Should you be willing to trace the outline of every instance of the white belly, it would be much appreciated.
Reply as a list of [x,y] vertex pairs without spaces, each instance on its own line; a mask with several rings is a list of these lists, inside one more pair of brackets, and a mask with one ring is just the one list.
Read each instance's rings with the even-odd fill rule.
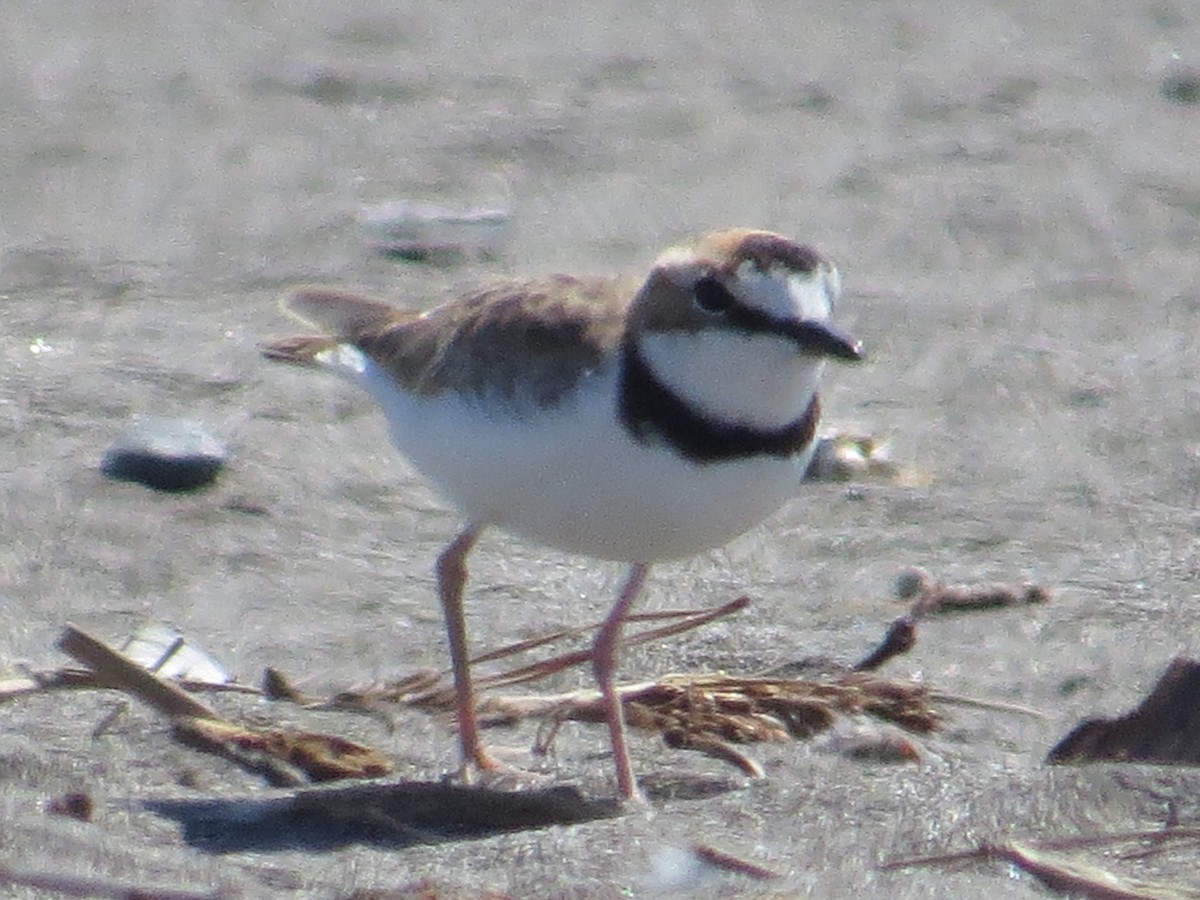
[[501,528],[516,535],[563,550],[611,560],[652,562],[688,556],[723,545],[761,521],[793,495],[808,458],[762,458],[704,465],[689,463],[662,446],[635,443],[615,419],[615,376],[610,372],[591,374],[560,408],[545,411],[532,407],[519,419],[506,407],[446,394],[428,398],[408,396],[368,361],[361,378],[385,411],[394,444],[469,521]]

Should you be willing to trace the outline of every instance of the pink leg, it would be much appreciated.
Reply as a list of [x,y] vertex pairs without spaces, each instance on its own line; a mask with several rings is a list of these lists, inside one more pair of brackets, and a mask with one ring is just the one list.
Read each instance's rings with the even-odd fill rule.
[[450,651],[456,694],[456,707],[464,778],[469,778],[472,768],[483,770],[495,769],[498,765],[485,753],[480,737],[476,709],[474,689],[470,670],[463,602],[463,590],[467,575],[466,558],[476,543],[481,531],[481,526],[470,524],[463,529],[438,557],[436,570]]
[[595,677],[603,698],[616,770],[619,793],[622,799],[638,802],[645,802],[634,777],[626,741],[623,708],[614,686],[616,655],[623,624],[647,577],[649,564],[638,563],[631,566],[625,583],[614,606],[598,631],[593,643],[592,660]]

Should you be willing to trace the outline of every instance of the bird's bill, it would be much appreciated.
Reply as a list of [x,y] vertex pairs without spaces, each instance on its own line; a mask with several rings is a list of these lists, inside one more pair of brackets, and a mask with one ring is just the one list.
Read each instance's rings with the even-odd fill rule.
[[830,322],[819,320],[805,320],[795,325],[790,331],[790,335],[797,343],[804,353],[852,362],[861,361],[865,356],[861,341],[852,338],[835,327]]

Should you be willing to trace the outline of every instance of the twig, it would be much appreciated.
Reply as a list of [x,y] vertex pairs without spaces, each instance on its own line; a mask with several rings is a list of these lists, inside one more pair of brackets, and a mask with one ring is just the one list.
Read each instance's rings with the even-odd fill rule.
[[0,866],[0,885],[28,887],[72,897],[99,897],[114,900],[229,900],[240,895],[240,891],[222,888],[195,891],[170,887],[150,887],[103,879],[68,876],[56,873],[21,870]]
[[746,876],[757,881],[777,880],[782,877],[779,873],[753,863],[741,859],[707,845],[693,844],[692,851],[698,859],[714,867]]
[[892,658],[907,652],[916,644],[916,625],[910,617],[904,616],[892,622],[879,646],[853,667],[854,671],[875,671]]
[[[681,618],[683,621],[632,634],[622,638],[622,646],[630,647],[664,639],[701,627],[721,618],[740,612],[750,605],[750,598],[743,596],[715,608],[697,611],[673,611],[665,613],[645,613],[631,616],[630,621],[642,621],[663,618]],[[477,678],[476,685],[482,687],[504,686],[532,681],[590,661],[592,653],[590,649],[575,651],[505,672]],[[477,658],[474,662],[506,656],[512,648],[505,648]],[[598,626],[592,625],[580,630],[589,632]],[[530,642],[521,642],[517,647]]]
[[101,686],[117,688],[132,694],[153,708],[169,716],[184,716],[220,720],[219,714],[175,685],[149,672],[110,648],[102,642],[68,623],[58,643],[59,649],[91,668]]
[[1051,889],[1092,900],[1200,900],[1200,889],[1193,886],[1126,877],[1092,865],[1065,857],[1062,851],[1137,841],[1155,841],[1200,837],[1200,829],[1170,829],[1164,830],[1081,836],[1035,842],[1013,841],[998,844],[984,843],[972,849],[948,854],[905,859],[882,864],[882,871],[923,866],[937,866],[975,860],[1004,860],[1031,874]]
[[953,693],[934,690],[930,691],[930,700],[939,702],[991,711],[1022,715],[1044,720],[1050,718],[1046,713],[1037,709],[1019,704],[975,698]]
[[902,570],[896,578],[895,593],[900,600],[913,600],[909,615],[914,620],[928,615],[979,610],[1016,605],[1045,603],[1051,599],[1051,590],[1042,586],[1026,582],[1018,584],[1000,583],[970,586],[947,585],[933,578],[931,574],[919,567],[913,566]]

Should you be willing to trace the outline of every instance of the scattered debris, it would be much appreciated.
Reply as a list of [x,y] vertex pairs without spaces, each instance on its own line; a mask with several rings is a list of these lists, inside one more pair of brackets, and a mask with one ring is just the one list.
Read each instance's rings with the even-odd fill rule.
[[176,887],[158,887],[132,884],[105,879],[17,869],[0,864],[0,886],[25,887],[63,896],[112,898],[112,900],[230,900],[242,896],[241,891],[231,888],[215,888],[192,890]]
[[[225,757],[252,771],[261,772],[273,785],[282,786],[355,778],[376,778],[392,772],[391,760],[379,752],[332,735],[281,728],[253,728],[210,718],[180,717],[175,721],[175,735],[181,742]],[[304,776],[293,773],[293,768]]]
[[1160,91],[1163,97],[1172,102],[1183,105],[1193,105],[1200,104],[1200,69],[1192,67],[1177,67],[1164,76],[1161,83]]
[[[665,676],[656,682],[618,687],[629,727],[660,733],[669,747],[696,750],[736,766],[750,777],[762,777],[761,766],[735,747],[739,744],[808,739],[830,728],[839,717],[861,715],[883,720],[915,733],[929,733],[939,727],[942,718],[929,704],[929,688],[910,681],[890,681],[864,673],[846,673],[832,681],[803,681],[783,678],[741,677],[723,674],[681,674]],[[480,705],[481,721],[491,723],[537,717],[557,722],[570,720],[602,723],[604,714],[599,695],[594,690],[539,697],[489,698]]]
[[226,464],[228,453],[226,445],[198,422],[191,420],[136,416],[132,425],[120,435],[106,453],[101,466],[102,473],[112,479],[136,482],[155,489],[170,492],[185,492],[199,489],[212,483]]
[[1018,584],[998,583],[970,587],[945,584],[935,579],[924,569],[915,566],[903,569],[896,578],[894,592],[898,599],[913,601],[909,616],[914,620],[929,615],[987,609],[1009,606],[1046,603],[1052,598],[1049,588],[1027,582]]
[[694,844],[691,849],[695,856],[703,862],[715,868],[743,875],[753,880],[760,881],[779,880],[782,876],[778,873],[744,860],[706,845]]
[[857,671],[875,671],[887,661],[912,649],[916,643],[916,626],[910,617],[905,616],[892,621],[882,641],[876,648],[852,668]]
[[1113,761],[1192,765],[1200,765],[1200,662],[1180,657],[1173,660],[1149,694],[1135,710],[1119,718],[1086,720],[1064,737],[1048,754],[1047,761],[1052,764]]
[[1036,842],[1010,841],[999,843],[983,843],[972,849],[954,853],[894,861],[880,866],[884,871],[925,866],[956,865],[969,861],[1004,861],[1032,875],[1052,890],[1089,900],[1200,900],[1200,887],[1124,876],[1069,855],[1063,851],[1094,847],[1106,847],[1128,843],[1151,844],[1162,850],[1169,841],[1185,840],[1194,842],[1200,839],[1200,829],[1165,829],[1153,832],[1137,832],[1077,837]]
[[[338,737],[279,728],[251,728],[228,721],[185,690],[238,690],[318,708],[348,710],[386,716],[385,706],[400,704],[443,715],[453,710],[456,697],[447,672],[419,672],[400,681],[340,692],[329,700],[307,697],[275,669],[267,669],[262,691],[232,683],[226,670],[203,650],[189,646],[181,634],[165,625],[146,625],[124,644],[142,664],[138,664],[73,626],[67,626],[58,646],[90,668],[83,670],[62,670],[21,680],[0,698],[56,687],[115,688],[126,692],[174,719],[178,740],[225,757],[281,786],[344,778],[371,778],[390,772],[390,762],[381,754]],[[706,673],[669,675],[657,681],[619,687],[629,726],[659,733],[669,747],[694,750],[729,763],[749,777],[763,777],[762,766],[736,746],[753,742],[807,739],[829,728],[839,717],[863,715],[891,722],[911,732],[926,733],[938,727],[940,715],[929,706],[930,690],[912,681],[889,681],[870,674],[843,669],[815,680],[775,677],[744,677]],[[551,726],[540,746],[547,749],[563,721],[603,722],[602,703],[594,691],[548,696],[484,697],[480,705],[480,722],[492,726],[539,718]],[[743,597],[711,609],[644,613],[631,617],[633,623],[666,619],[668,623],[628,635],[627,645],[660,640],[746,608],[749,599]],[[527,683],[590,661],[590,649],[580,649],[477,679],[480,686],[494,687]],[[591,625],[530,639],[477,657],[476,663],[496,660],[590,631]],[[899,737],[858,753],[895,760],[920,758],[912,744]],[[160,677],[146,667],[162,669],[188,681],[178,684]]]
[[390,761],[377,752],[337,737],[285,729],[255,729],[232,723],[173,683],[157,676],[78,628],[68,625],[58,643],[61,650],[92,669],[96,685],[123,690],[175,720],[177,738],[189,744],[224,756],[255,772],[264,774],[275,784],[297,784],[303,781],[294,770],[300,770],[309,780],[324,781],[339,778],[375,777],[392,771]]
[[511,237],[511,213],[507,207],[453,208],[403,199],[364,209],[360,214],[360,223],[375,249],[385,254],[409,261],[445,264],[472,257],[491,259],[498,256]]
[[94,804],[90,795],[82,791],[73,791],[51,799],[45,807],[48,814],[72,818],[85,822],[91,822],[94,810]]
[[834,482],[873,477],[888,480],[898,479],[902,471],[892,459],[890,441],[859,431],[836,430],[820,435],[811,460],[804,474],[804,480]]

